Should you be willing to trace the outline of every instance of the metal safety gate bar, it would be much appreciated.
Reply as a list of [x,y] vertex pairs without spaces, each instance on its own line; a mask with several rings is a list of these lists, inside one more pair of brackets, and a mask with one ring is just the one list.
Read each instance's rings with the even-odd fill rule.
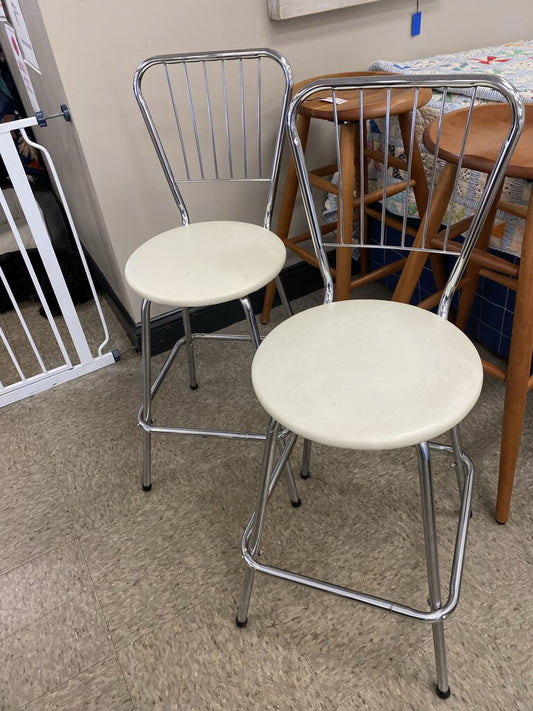
[[[5,375],[0,372],[0,407],[30,396],[115,362],[119,356],[108,348],[109,334],[105,319],[79,238],[55,168],[50,155],[46,149],[29,138],[25,129],[37,125],[46,125],[46,119],[39,115],[0,124],[0,154],[53,291],[58,303],[75,355],[71,357],[52,313],[12,212],[3,191],[0,191],[0,204],[38,298],[60,354],[60,363],[46,366],[47,357],[40,350],[28,319],[24,316],[13,289],[0,263],[0,279],[13,308],[19,326],[24,334],[23,344],[33,355],[35,368],[24,366],[8,335],[0,323],[0,338],[7,354],[7,362],[15,375],[9,383],[4,381]],[[99,346],[92,352],[63,274],[47,227],[20,159],[12,132],[20,131],[26,143],[40,152],[44,158],[67,218],[94,301],[103,333],[103,339]],[[67,107],[62,107],[62,115],[69,120]]]

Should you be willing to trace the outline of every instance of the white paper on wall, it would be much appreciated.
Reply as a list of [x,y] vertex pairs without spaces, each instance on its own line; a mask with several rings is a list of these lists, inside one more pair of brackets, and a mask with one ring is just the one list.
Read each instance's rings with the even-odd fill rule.
[[22,50],[24,60],[36,71],[40,74],[40,69],[33,47],[32,43],[20,5],[18,0],[4,0],[10,20],[18,40],[19,46]]
[[28,68],[17,39],[17,35],[11,25],[6,22],[4,25],[10,46],[14,56],[30,101],[32,107],[35,113],[39,111],[39,105],[29,73]]

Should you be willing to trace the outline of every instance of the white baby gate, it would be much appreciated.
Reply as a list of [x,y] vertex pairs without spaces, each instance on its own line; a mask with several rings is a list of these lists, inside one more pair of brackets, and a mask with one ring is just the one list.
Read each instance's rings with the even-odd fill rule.
[[[0,337],[5,350],[0,361],[4,366],[0,371],[0,407],[27,397],[115,362],[118,355],[107,348],[109,333],[77,232],[54,166],[48,151],[30,139],[24,129],[38,124],[46,126],[46,120],[31,117],[0,124],[0,155],[3,160],[18,201],[61,311],[62,319],[54,319],[17,224],[3,191],[0,191],[0,204],[40,303],[54,342],[54,358],[49,358],[50,348],[45,353],[40,350],[37,331],[42,332],[44,320],[35,327],[25,315],[4,270],[0,263],[0,278],[13,308],[12,316],[22,337],[18,338],[16,345],[10,341],[9,329],[0,325]],[[61,269],[46,225],[21,162],[12,131],[21,130],[24,140],[42,153],[66,214],[93,297],[103,334],[101,344],[91,349]],[[21,357],[24,349],[32,358]],[[60,330],[69,334],[67,338],[61,335]],[[66,119],[66,106],[63,114]]]

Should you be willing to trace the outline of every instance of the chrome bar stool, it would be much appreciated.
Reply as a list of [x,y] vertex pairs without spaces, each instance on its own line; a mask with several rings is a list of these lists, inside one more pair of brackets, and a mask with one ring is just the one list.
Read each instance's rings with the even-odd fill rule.
[[[325,285],[323,304],[286,319],[265,338],[253,359],[252,380],[258,399],[272,418],[265,447],[256,505],[244,532],[241,547],[246,569],[236,623],[245,626],[256,571],[432,625],[438,696],[450,696],[443,622],[458,605],[464,562],[473,484],[473,464],[461,447],[459,425],[475,404],[482,388],[483,374],[482,362],[472,342],[447,318],[453,296],[492,205],[522,127],[523,105],[512,85],[496,76],[471,75],[328,78],[304,86],[292,100],[287,118],[292,152],[315,251]],[[358,92],[364,105],[364,92],[381,89],[386,96],[397,88],[412,89],[415,106],[418,91],[429,88],[441,92],[440,121],[443,115],[448,90],[471,90],[470,115],[474,106],[477,86],[488,86],[500,92],[510,108],[506,128],[500,136],[493,167],[478,200],[459,252],[449,247],[450,236],[445,234],[441,248],[432,245],[430,226],[447,221],[447,231],[453,234],[457,181],[447,181],[449,165],[440,176],[438,138],[428,177],[428,207],[415,237],[387,229],[383,220],[379,237],[369,238],[362,229],[356,246],[350,233],[330,244],[350,250],[378,248],[453,256],[455,260],[436,313],[394,301],[367,299],[334,301],[334,286],[313,195],[297,123],[300,107],[315,96],[327,93],[334,108],[345,92]],[[355,450],[393,450],[413,446],[417,455],[429,594],[429,609],[421,609],[374,594],[369,594],[268,563],[260,553],[270,495],[297,437],[331,447]],[[447,599],[443,599],[440,580],[431,456],[439,451],[453,457],[458,473],[460,507]],[[276,454],[277,433],[282,426],[291,432],[281,457]],[[336,115],[333,124],[334,141],[339,151],[340,116]],[[385,211],[387,179],[386,160],[382,176],[382,203]],[[470,125],[468,120],[464,127],[463,152]],[[372,488],[372,473],[368,474],[368,486]],[[383,478],[388,474],[381,470],[375,475]],[[449,434],[449,444],[440,436]]]
[[[189,422],[182,426],[158,424],[153,413],[153,401],[180,350],[186,349],[191,390],[198,387],[194,352],[199,340],[247,340],[256,349],[261,341],[249,296],[274,278],[284,294],[278,275],[285,262],[286,254],[284,246],[270,228],[272,210],[278,179],[285,115],[291,95],[292,71],[282,54],[268,49],[164,55],[149,58],[138,67],[134,79],[134,93],[181,219],[181,223],[153,237],[137,248],[126,262],[125,273],[129,286],[142,297],[141,320],[143,400],[137,419],[143,431],[143,462],[142,489],[151,490],[152,435],[172,434],[262,441],[265,433],[225,431],[193,427]],[[232,187],[263,183],[263,213],[258,224],[236,220],[191,221],[180,183],[228,184]],[[153,302],[181,310],[184,334],[174,345],[157,376],[152,382],[150,310]],[[194,333],[191,325],[195,309],[231,301],[240,300],[250,334]],[[292,502],[297,505],[298,497],[290,471],[287,467]],[[241,205],[251,199],[241,194]],[[290,313],[290,307],[284,295],[285,309]]]

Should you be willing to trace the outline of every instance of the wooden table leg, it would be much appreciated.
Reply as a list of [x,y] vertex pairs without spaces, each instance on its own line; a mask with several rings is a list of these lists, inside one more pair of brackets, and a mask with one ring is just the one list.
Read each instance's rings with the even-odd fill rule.
[[529,203],[522,247],[511,338],[511,346],[507,372],[501,443],[499,481],[496,508],[496,519],[500,524],[508,521],[516,465],[518,457],[529,382],[533,344],[533,197]]

